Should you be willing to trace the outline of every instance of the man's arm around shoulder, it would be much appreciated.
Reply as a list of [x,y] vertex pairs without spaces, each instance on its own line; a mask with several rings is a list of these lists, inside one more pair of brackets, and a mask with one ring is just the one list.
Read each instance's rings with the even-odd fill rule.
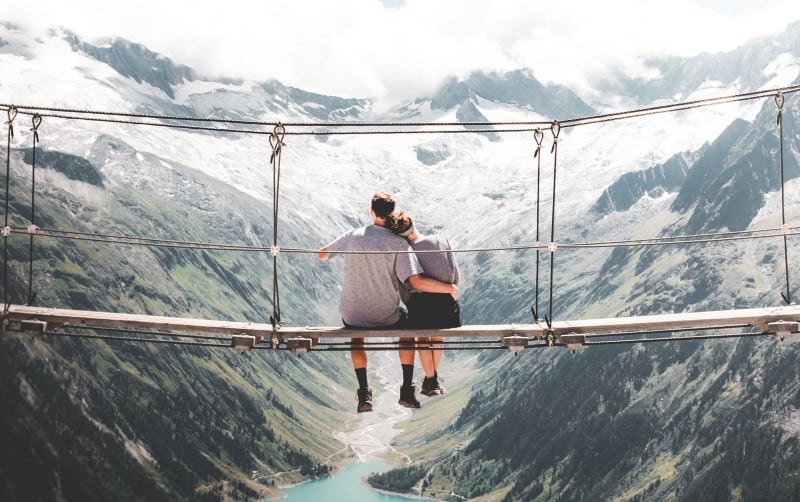
[[420,274],[414,274],[416,275],[409,276],[407,280],[414,289],[418,291],[432,293],[439,293],[450,294],[455,299],[457,299],[458,293],[458,289],[457,285],[445,283],[429,277],[424,276]]

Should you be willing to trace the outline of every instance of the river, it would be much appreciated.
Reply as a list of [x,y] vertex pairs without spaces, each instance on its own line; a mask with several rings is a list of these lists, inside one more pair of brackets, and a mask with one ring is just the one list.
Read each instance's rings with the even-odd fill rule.
[[[401,372],[397,353],[392,351],[377,351],[369,353],[369,372],[370,384],[374,389],[380,387],[382,392],[376,393],[374,400],[374,411],[369,413],[354,414],[353,419],[344,424],[344,428],[333,435],[355,455],[355,462],[347,465],[334,476],[302,484],[281,490],[289,497],[282,500],[293,502],[321,501],[384,502],[398,502],[418,499],[383,493],[370,489],[364,480],[372,472],[382,472],[388,468],[384,462],[387,457],[399,458],[406,463],[411,463],[411,459],[405,453],[395,449],[391,443],[400,431],[393,426],[399,422],[409,418],[413,412],[397,404]],[[357,385],[353,376],[353,386]],[[355,413],[355,400],[353,406]]]

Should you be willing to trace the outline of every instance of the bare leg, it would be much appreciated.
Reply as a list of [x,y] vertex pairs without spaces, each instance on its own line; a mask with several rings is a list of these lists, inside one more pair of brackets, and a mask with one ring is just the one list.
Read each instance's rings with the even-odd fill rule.
[[367,367],[367,354],[364,348],[364,338],[351,338],[351,349],[350,353],[353,364],[354,369],[359,369]]
[[[433,372],[438,372],[438,368],[441,360],[443,356],[443,337],[432,337],[431,340],[433,349],[429,351],[432,354]],[[426,369],[426,377],[428,375]],[[429,376],[433,377],[433,373]]]
[[433,378],[436,368],[436,361],[434,352],[431,348],[430,341],[432,339],[425,337],[421,337],[416,339],[419,345],[418,352],[419,358],[425,374],[425,378]]
[[[414,338],[408,337],[400,337],[399,340],[399,344],[401,348],[399,350],[399,356],[401,365],[414,365],[414,351],[413,346],[414,342]],[[411,347],[409,348],[403,348],[405,347]]]

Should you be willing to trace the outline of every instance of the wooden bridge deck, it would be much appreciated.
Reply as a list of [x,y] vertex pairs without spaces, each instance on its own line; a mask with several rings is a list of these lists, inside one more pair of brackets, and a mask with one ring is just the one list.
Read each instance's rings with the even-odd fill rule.
[[447,338],[491,338],[503,342],[514,339],[513,343],[506,343],[513,351],[515,347],[524,348],[529,340],[547,340],[548,344],[565,345],[572,348],[583,345],[586,339],[595,336],[603,336],[682,331],[754,327],[763,332],[777,334],[782,338],[787,334],[797,332],[800,319],[800,306],[793,305],[773,307],[597,319],[554,321],[549,329],[543,322],[528,324],[468,325],[456,328],[411,330],[405,329],[355,329],[340,327],[306,327],[282,326],[276,333],[271,324],[75,310],[10,305],[3,326],[20,331],[58,332],[61,327],[83,328],[145,330],[161,333],[194,334],[198,333],[231,336],[232,346],[242,349],[252,348],[264,339],[276,343],[278,339],[361,338],[386,338],[439,336]]

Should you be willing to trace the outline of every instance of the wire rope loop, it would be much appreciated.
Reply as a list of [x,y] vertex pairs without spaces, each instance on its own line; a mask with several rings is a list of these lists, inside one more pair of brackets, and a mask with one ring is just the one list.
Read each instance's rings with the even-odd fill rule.
[[554,140],[557,140],[559,136],[561,128],[561,126],[558,121],[553,121],[550,128],[554,138]]
[[558,143],[561,126],[558,121],[553,121],[550,128],[551,132],[553,136],[553,144],[551,148],[551,155],[555,151],[557,143]]
[[269,142],[272,149],[272,153],[270,159],[270,163],[274,163],[275,159],[280,155],[282,147],[286,145],[283,141],[285,136],[285,127],[279,122],[274,128],[273,132],[269,135]]
[[12,106],[8,108],[7,113],[8,119],[5,124],[11,125],[16,117],[18,113],[18,111],[17,107],[12,105]]
[[14,135],[13,126],[13,122],[16,117],[18,113],[17,107],[12,105],[8,108],[7,113],[8,120],[4,123],[8,126],[10,135],[13,139]]
[[536,158],[539,154],[540,153],[544,134],[541,130],[542,129],[537,128],[534,132],[534,139],[537,145],[537,147],[534,154],[534,158]]
[[37,113],[32,116],[32,123],[33,127],[29,130],[34,133],[34,141],[38,142],[39,141],[38,132],[38,127],[41,125],[42,121],[42,117],[41,115]]
[[774,98],[776,106],[778,107],[778,112],[776,121],[777,125],[781,125],[782,115],[784,108],[783,109],[784,101],[784,95],[779,92]]

